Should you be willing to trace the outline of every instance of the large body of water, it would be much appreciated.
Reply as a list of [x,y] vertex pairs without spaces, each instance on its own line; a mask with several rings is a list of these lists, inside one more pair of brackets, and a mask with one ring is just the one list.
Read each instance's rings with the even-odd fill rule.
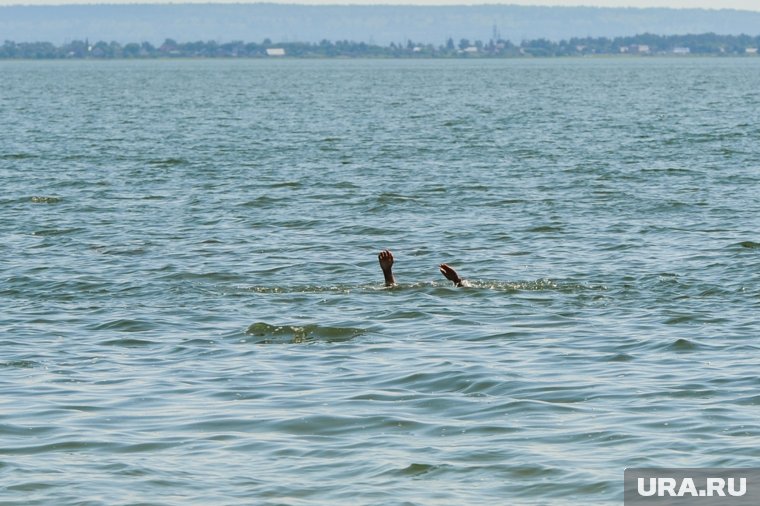
[[[3,62],[0,73],[0,504],[367,505],[621,504],[625,467],[760,467],[760,59],[613,59],[517,61],[238,61]],[[398,287],[384,289],[376,254],[387,247],[395,253]],[[472,286],[456,289],[437,272],[441,261],[456,267]]]

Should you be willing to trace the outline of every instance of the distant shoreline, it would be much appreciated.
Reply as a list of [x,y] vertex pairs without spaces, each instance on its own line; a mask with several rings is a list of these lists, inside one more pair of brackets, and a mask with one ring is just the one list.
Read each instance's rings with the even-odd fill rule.
[[214,57],[197,56],[193,57],[172,57],[160,56],[152,58],[55,58],[0,58],[0,63],[48,62],[53,63],[82,62],[104,63],[111,62],[177,62],[210,61],[267,62],[346,61],[455,61],[463,62],[488,61],[556,61],[563,60],[567,61],[616,60],[642,61],[673,60],[745,60],[752,61],[756,58],[740,55],[721,55],[703,54],[679,56],[675,55],[655,55],[647,57],[624,55],[611,55],[567,56],[527,57],[507,57],[497,58],[493,57],[473,58],[417,57],[413,58],[374,56],[336,57],[312,57],[292,56],[281,58],[253,57],[230,57],[226,56]]
[[[371,46],[386,47],[393,43],[404,47],[411,41],[425,47],[432,43],[436,48],[452,37],[456,47],[463,38],[473,43],[505,40],[522,47],[525,40],[539,42],[528,49],[538,53],[548,50],[543,43],[607,37],[609,41],[645,33],[662,35],[687,34],[760,35],[760,12],[733,10],[524,6],[504,4],[419,6],[399,5],[312,5],[257,3],[90,4],[47,6],[0,6],[0,45],[6,40],[29,43],[48,41],[58,46],[77,40],[116,42],[123,46],[130,42],[160,45],[167,38],[187,43],[215,41],[219,45],[242,41],[302,42],[317,45],[323,40],[365,43]],[[642,40],[641,44],[653,46],[651,42]]]
[[554,42],[545,39],[527,40],[517,44],[501,39],[484,41],[450,38],[442,45],[409,41],[404,44],[377,45],[362,42],[340,41],[334,42],[325,40],[319,43],[287,42],[276,43],[266,39],[260,43],[239,41],[220,43],[213,41],[179,42],[168,38],[158,47],[147,42],[122,44],[115,42],[76,40],[57,46],[49,42],[21,42],[6,41],[0,48],[0,60],[57,60],[174,59],[178,58],[303,59],[367,58],[374,59],[465,59],[579,57],[637,57],[646,58],[668,56],[674,57],[713,56],[756,57],[760,46],[760,36],[738,35],[719,35],[707,33],[698,35],[680,35],[662,36],[650,34],[613,38],[575,38]]

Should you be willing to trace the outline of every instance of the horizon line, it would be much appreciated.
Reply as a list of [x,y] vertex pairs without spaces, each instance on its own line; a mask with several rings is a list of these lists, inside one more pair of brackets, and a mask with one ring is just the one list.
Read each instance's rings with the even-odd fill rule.
[[353,0],[339,1],[331,0],[326,3],[315,1],[279,1],[273,0],[248,2],[236,0],[211,1],[207,0],[188,0],[176,2],[169,0],[165,1],[147,0],[106,2],[95,0],[84,0],[64,3],[28,3],[0,4],[0,7],[63,7],[86,6],[172,6],[205,5],[210,6],[225,5],[251,6],[258,5],[270,5],[304,7],[407,7],[427,7],[431,8],[448,7],[492,7],[496,6],[544,9],[588,9],[611,10],[660,10],[683,11],[700,11],[717,12],[726,11],[760,13],[760,6],[755,10],[746,8],[728,7],[657,6],[616,6],[590,5],[582,2],[572,5],[542,4],[538,5],[522,4],[497,0],[477,0],[470,2],[455,0],[451,2],[429,3],[419,0],[404,3],[389,1],[366,3]]

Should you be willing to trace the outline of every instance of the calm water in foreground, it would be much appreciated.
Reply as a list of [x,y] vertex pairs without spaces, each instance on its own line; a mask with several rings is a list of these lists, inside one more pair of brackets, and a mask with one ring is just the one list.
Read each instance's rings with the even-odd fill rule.
[[[614,59],[518,61],[246,61],[0,62],[0,500],[1,504],[309,505],[368,505],[621,504],[624,467],[760,467],[760,59]],[[395,252],[398,288],[384,289],[376,256],[385,247]],[[454,265],[473,286],[457,290],[436,271],[440,261]]]

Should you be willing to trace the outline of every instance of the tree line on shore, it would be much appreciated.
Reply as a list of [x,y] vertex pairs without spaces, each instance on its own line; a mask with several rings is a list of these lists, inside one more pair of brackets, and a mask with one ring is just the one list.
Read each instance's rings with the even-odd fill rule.
[[736,35],[709,34],[664,36],[651,34],[612,38],[573,38],[556,42],[545,39],[525,40],[518,44],[502,39],[488,41],[461,39],[456,42],[451,38],[441,45],[418,43],[411,41],[383,46],[361,42],[324,40],[318,43],[288,42],[275,43],[268,39],[259,43],[236,41],[224,43],[201,41],[180,43],[168,38],[159,47],[147,42],[122,44],[115,42],[76,40],[57,46],[48,42],[21,42],[5,41],[0,48],[0,59],[124,59],[182,57],[188,58],[243,57],[247,58],[268,57],[300,57],[304,58],[351,57],[401,58],[422,57],[432,58],[479,57],[550,57],[625,54],[650,55],[680,54],[707,55],[757,55],[757,49],[760,45],[760,36]]

